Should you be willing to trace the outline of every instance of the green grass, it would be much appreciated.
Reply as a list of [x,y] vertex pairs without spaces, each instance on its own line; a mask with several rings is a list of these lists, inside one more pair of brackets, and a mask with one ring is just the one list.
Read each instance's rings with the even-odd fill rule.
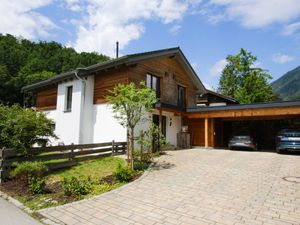
[[85,178],[90,177],[92,182],[92,186],[89,194],[83,196],[75,197],[65,197],[62,191],[58,193],[41,194],[31,195],[31,194],[15,197],[20,201],[26,206],[34,210],[38,210],[44,208],[56,206],[86,198],[89,198],[111,190],[121,186],[125,184],[117,181],[111,184],[103,183],[100,182],[101,179],[112,174],[115,170],[119,163],[124,164],[124,160],[120,158],[116,157],[108,157],[104,158],[82,162],[77,165],[72,167],[51,172],[46,178],[46,180],[56,181],[60,181],[66,178],[71,178],[72,176],[80,178]]
[[79,177],[88,177],[88,176],[95,182],[99,181],[100,179],[104,177],[112,174],[112,173],[117,167],[119,163],[124,164],[124,162],[121,158],[115,157],[108,157],[100,159],[82,162],[77,165],[70,168],[58,170],[53,172],[49,175],[50,178],[55,179],[71,178],[72,176]]

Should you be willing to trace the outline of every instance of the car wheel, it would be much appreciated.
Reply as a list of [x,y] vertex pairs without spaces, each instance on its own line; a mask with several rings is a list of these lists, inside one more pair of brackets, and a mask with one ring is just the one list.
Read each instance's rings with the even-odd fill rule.
[[278,149],[276,149],[276,151],[278,154],[282,154],[282,150]]

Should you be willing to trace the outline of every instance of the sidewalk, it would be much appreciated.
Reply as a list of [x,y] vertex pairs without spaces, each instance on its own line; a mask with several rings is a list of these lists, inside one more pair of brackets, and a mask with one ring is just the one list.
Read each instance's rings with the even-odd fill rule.
[[0,210],[1,220],[1,224],[10,225],[41,225],[41,223],[40,223],[31,217],[14,205],[8,202],[4,199],[0,197]]

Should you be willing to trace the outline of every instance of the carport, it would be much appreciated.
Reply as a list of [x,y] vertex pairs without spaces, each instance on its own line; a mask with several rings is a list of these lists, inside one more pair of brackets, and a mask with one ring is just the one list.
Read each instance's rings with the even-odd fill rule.
[[274,149],[275,143],[275,138],[276,134],[280,129],[290,127],[300,127],[300,101],[285,101],[283,102],[260,103],[254,104],[249,104],[233,105],[210,107],[203,107],[189,108],[183,120],[183,125],[187,125],[191,136],[191,144],[194,146],[217,147],[226,147],[230,136],[242,130],[247,132],[253,136],[258,142],[259,148],[268,149]]

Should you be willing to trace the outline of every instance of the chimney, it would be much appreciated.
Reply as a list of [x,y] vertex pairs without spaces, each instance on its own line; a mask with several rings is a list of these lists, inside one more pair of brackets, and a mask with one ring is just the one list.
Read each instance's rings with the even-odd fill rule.
[[119,42],[117,40],[116,45],[116,58],[118,58],[119,52]]

